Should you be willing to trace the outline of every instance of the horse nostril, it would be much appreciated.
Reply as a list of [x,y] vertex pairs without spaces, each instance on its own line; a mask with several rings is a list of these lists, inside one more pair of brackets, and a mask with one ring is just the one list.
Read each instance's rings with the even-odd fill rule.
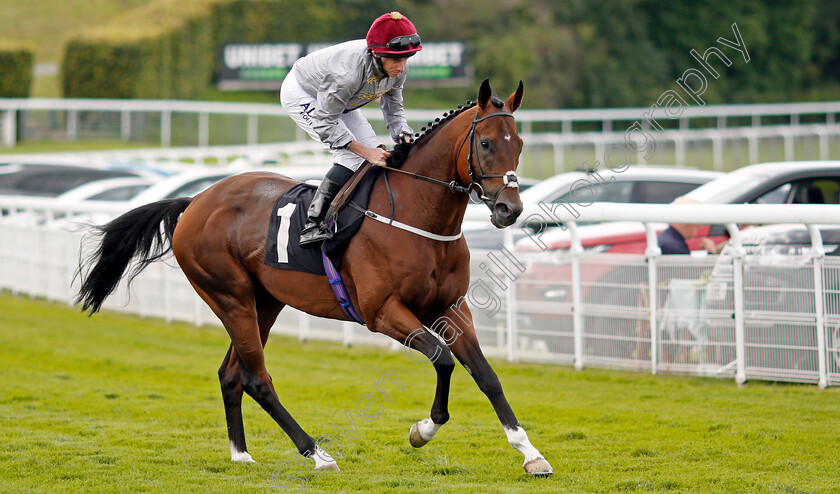
[[503,203],[496,203],[494,207],[495,213],[501,216],[507,216],[511,214],[511,210],[507,204]]

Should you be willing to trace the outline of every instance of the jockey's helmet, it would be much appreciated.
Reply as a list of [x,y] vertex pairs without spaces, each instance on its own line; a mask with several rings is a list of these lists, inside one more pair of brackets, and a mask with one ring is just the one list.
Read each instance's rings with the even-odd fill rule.
[[375,55],[388,58],[404,58],[409,57],[422,49],[421,40],[414,25],[409,19],[398,12],[394,11],[380,16],[373,22],[367,34],[366,39],[368,47]]

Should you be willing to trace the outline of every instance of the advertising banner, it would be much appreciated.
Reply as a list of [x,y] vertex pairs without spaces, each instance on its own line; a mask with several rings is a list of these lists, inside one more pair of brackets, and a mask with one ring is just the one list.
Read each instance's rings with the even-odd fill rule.
[[[220,55],[218,86],[220,90],[232,91],[243,90],[279,90],[283,80],[293,64],[297,59],[309,53],[331,45],[322,43],[271,43],[245,44],[231,43],[223,46]],[[465,42],[423,42],[423,49],[409,60],[408,76],[412,87],[441,87],[464,86],[472,82],[471,72],[468,62]]]

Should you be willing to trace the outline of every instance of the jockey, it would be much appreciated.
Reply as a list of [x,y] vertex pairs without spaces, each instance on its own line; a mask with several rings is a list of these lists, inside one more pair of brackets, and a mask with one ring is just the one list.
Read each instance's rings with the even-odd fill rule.
[[397,11],[379,16],[372,24],[365,39],[349,41],[314,52],[296,61],[283,82],[280,95],[282,105],[292,119],[313,138],[323,143],[334,155],[334,164],[318,188],[307,213],[308,217],[299,241],[301,248],[317,248],[330,235],[320,228],[332,199],[365,160],[375,165],[384,166],[389,153],[377,140],[373,128],[360,112],[354,111],[378,97],[388,130],[395,142],[409,142],[414,131],[407,125],[402,98],[402,89],[406,76],[408,58],[422,49],[420,37],[412,22]]

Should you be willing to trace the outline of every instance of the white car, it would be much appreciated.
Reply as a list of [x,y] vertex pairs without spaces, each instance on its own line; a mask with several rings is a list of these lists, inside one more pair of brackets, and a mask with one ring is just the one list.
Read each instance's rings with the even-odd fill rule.
[[[580,171],[559,174],[545,180],[520,193],[523,204],[567,204],[571,207],[582,208],[594,202],[666,204],[704,184],[725,175],[719,172],[665,166],[633,165],[620,172],[607,169],[591,173]],[[502,241],[502,232],[491,225],[489,218],[490,212],[484,204],[470,204],[462,228],[470,248],[493,249]],[[525,236],[524,230],[513,226],[514,241]],[[519,221],[528,221],[524,216]],[[482,216],[487,219],[476,220]]]
[[57,200],[70,203],[89,200],[100,201],[128,201],[132,199],[140,193],[164,178],[162,177],[157,178],[145,177],[125,177],[121,178],[113,178],[93,181],[70,190],[56,197]]
[[178,174],[157,183],[142,192],[129,201],[129,209],[142,205],[169,198],[186,197],[191,197],[201,192],[217,182],[232,175],[254,171],[268,171],[281,174],[300,181],[322,180],[330,166],[317,166],[275,167],[268,168],[247,170],[226,168],[211,169],[203,168],[201,170],[187,171]]

